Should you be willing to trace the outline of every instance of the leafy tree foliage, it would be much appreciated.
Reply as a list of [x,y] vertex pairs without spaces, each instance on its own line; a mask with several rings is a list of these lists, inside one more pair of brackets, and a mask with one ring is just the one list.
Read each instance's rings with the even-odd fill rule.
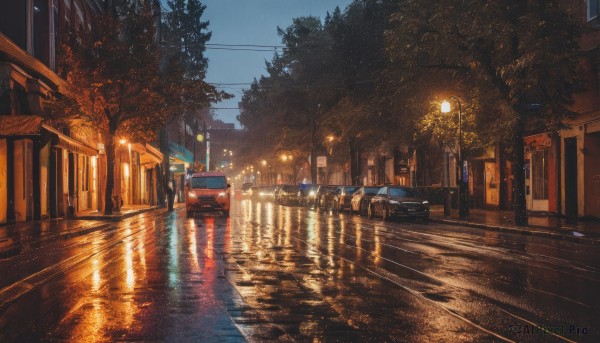
[[[203,81],[207,62],[203,55],[204,45],[210,34],[200,32],[209,24],[199,20],[204,8],[198,1],[189,0],[185,12],[172,15],[174,23],[183,22],[183,30],[179,31],[177,26],[164,26],[166,34],[172,45],[162,50],[157,41],[155,30],[157,26],[152,6],[145,2],[131,6],[127,2],[117,5],[95,19],[95,25],[91,30],[81,29],[71,34],[61,47],[60,70],[72,87],[72,91],[55,102],[53,107],[61,111],[67,119],[92,128],[100,132],[106,149],[108,169],[105,196],[105,213],[112,214],[116,139],[122,137],[141,143],[155,140],[156,134],[168,121],[186,111],[208,105],[210,101],[217,101],[226,95]],[[179,6],[181,1],[173,1]]]
[[[335,136],[335,147],[343,147],[336,152],[332,148],[330,158],[340,164],[359,157],[359,151],[368,145],[385,138],[379,127],[386,124],[386,117],[373,100],[376,76],[383,68],[385,60],[383,52],[383,33],[389,8],[387,1],[357,0],[343,13],[338,7],[326,17],[324,23],[314,17],[296,18],[288,29],[277,29],[286,48],[281,55],[276,54],[271,62],[267,63],[268,76],[254,82],[250,90],[245,93],[243,100],[244,111],[238,120],[251,132],[267,132],[275,143],[274,150],[293,150],[302,156],[311,156],[313,182],[316,182],[316,155],[325,153],[332,146],[325,137]],[[357,164],[352,161],[352,180],[358,173]]]
[[[567,108],[572,101],[572,94],[577,87],[576,61],[573,57],[578,49],[578,27],[570,12],[559,6],[561,1],[467,1],[443,0],[434,6],[415,0],[402,1],[402,8],[391,17],[394,27],[387,32],[387,51],[391,62],[387,69],[397,77],[394,83],[398,93],[404,93],[408,89],[416,89],[419,95],[426,95],[426,90],[450,93],[454,92],[464,97],[470,93],[479,95],[478,103],[484,104],[484,111],[478,113],[479,120],[488,135],[500,142],[507,142],[511,148],[514,179],[515,214],[516,222],[523,225],[527,222],[525,204],[523,164],[523,135],[532,124],[542,124],[546,127],[557,127],[563,119],[571,114]],[[405,105],[412,108],[418,108],[415,103],[431,97],[431,92],[429,97],[411,98],[410,94],[402,99]],[[542,111],[533,112],[529,110],[530,103],[543,104]]]
[[161,45],[162,49],[161,70],[161,78],[166,86],[163,93],[169,98],[167,109],[170,113],[172,118],[177,118],[183,115],[191,118],[198,117],[199,109],[208,107],[211,102],[216,102],[232,97],[204,81],[208,64],[208,60],[204,55],[207,43],[213,34],[208,30],[209,22],[201,20],[206,7],[198,0],[175,0],[166,2],[170,9],[165,15],[161,27]]
[[152,140],[156,131],[165,121],[165,114],[159,79],[159,51],[154,42],[153,18],[150,6],[145,5],[138,7],[124,5],[114,9],[117,15],[107,14],[97,18],[96,25],[92,30],[81,29],[71,34],[68,41],[62,47],[64,54],[60,60],[61,70],[72,87],[72,93],[57,100],[55,106],[61,109],[67,118],[92,126],[102,134],[107,156],[108,169],[105,196],[105,214],[112,214],[113,206],[114,167],[116,142],[118,137],[125,137],[131,141],[146,142]]
[[[423,116],[416,124],[415,141],[420,136],[425,136],[433,138],[441,145],[448,148],[458,159],[458,151],[459,122],[456,110],[446,114],[440,114],[440,104],[443,100],[435,98],[430,101],[426,112]],[[475,130],[477,114],[481,111],[477,98],[470,98],[462,107],[462,137],[463,149],[467,150],[474,147],[480,147],[485,144]]]

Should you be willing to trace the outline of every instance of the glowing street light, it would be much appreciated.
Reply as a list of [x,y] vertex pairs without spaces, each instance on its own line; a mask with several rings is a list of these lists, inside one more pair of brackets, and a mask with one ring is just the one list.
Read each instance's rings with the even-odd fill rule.
[[[458,134],[459,138],[458,151],[458,162],[459,160],[458,177],[459,183],[458,187],[459,199],[458,198],[459,216],[460,218],[469,217],[468,202],[468,191],[466,191],[464,173],[465,173],[464,162],[462,159],[462,109],[460,101],[456,96],[451,96],[451,99],[455,100],[458,104],[459,110],[459,130]],[[444,100],[441,105],[441,113],[449,113],[451,110],[451,106],[449,101]]]

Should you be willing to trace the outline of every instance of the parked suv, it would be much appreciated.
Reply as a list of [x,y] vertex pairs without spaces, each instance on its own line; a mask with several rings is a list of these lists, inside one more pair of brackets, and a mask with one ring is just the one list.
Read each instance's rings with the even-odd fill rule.
[[218,172],[203,172],[193,174],[186,184],[186,215],[190,217],[197,213],[208,212],[222,212],[229,217],[230,205],[230,184],[227,183],[225,174]]

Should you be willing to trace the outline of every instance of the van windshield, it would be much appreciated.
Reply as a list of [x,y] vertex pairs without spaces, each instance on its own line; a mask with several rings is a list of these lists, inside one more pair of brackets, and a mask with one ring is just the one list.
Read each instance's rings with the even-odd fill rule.
[[225,177],[221,176],[213,176],[211,177],[193,177],[191,180],[191,188],[194,189],[226,189],[226,184]]

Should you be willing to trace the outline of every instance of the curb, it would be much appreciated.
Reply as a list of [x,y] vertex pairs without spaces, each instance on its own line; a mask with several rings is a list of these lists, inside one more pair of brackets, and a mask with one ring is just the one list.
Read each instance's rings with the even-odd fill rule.
[[72,219],[79,220],[89,220],[108,221],[117,222],[122,220],[136,215],[153,211],[161,209],[161,208],[157,206],[153,206],[153,207],[135,210],[127,211],[129,212],[123,214],[103,215],[104,214],[98,215],[89,215],[77,216]]
[[450,225],[457,225],[488,230],[509,233],[518,234],[564,240],[577,243],[581,243],[595,245],[600,245],[600,239],[572,236],[554,232],[537,230],[530,227],[520,228],[479,223],[436,217],[431,217],[430,220],[432,222]]

